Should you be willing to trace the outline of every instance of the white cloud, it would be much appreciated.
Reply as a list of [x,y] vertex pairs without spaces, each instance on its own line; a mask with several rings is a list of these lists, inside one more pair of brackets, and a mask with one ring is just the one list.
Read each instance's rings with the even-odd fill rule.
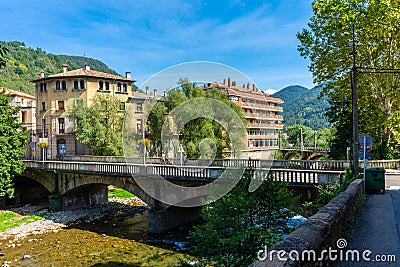
[[268,89],[263,91],[268,95],[271,95],[277,92],[278,92],[278,90],[272,89]]

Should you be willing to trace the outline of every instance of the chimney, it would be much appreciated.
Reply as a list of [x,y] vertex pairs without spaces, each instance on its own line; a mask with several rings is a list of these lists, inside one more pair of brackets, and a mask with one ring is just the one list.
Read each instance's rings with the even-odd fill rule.
[[231,85],[231,80],[229,76],[228,78],[228,87],[232,86]]
[[157,93],[157,89],[154,89],[154,97],[156,97]]
[[131,79],[131,72],[126,72],[125,78],[130,79]]
[[66,73],[67,71],[67,66],[69,65],[65,64],[62,64],[62,69],[63,73]]
[[236,81],[233,81],[232,84],[232,86],[236,86]]
[[247,89],[250,90],[250,83],[247,83]]
[[166,97],[166,91],[168,90],[164,90],[163,96]]
[[45,77],[44,74],[44,70],[41,70],[40,73],[40,78],[44,78]]
[[149,86],[146,86],[146,96],[149,92]]
[[252,87],[253,87],[253,92],[256,92],[256,85],[254,83]]
[[243,85],[243,89],[247,88],[246,87],[244,83]]
[[223,82],[223,84],[226,84],[226,79],[224,79]]
[[86,64],[85,64],[84,68],[85,66],[85,70],[90,70],[90,66]]

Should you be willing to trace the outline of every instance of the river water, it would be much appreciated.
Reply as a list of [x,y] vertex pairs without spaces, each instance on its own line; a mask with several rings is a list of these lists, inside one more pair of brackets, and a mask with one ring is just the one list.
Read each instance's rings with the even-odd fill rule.
[[0,263],[6,262],[11,266],[179,266],[180,261],[186,262],[192,258],[185,249],[185,245],[190,241],[188,237],[188,229],[181,229],[177,232],[160,235],[151,235],[147,233],[147,210],[143,209],[133,215],[122,208],[96,221],[88,222],[81,222],[71,227],[39,235],[32,235],[17,241],[9,240],[8,243],[15,243],[15,247],[5,248],[0,249]]

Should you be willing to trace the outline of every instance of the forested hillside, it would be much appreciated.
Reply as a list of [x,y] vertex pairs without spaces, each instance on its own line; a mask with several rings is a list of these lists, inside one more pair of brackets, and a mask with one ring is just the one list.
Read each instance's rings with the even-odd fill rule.
[[295,85],[297,86],[290,86],[283,89],[272,95],[274,97],[278,97],[286,102],[282,104],[283,110],[284,122],[285,126],[304,125],[313,129],[330,128],[331,126],[325,114],[325,111],[329,104],[326,97],[320,98],[319,97],[321,91],[321,87],[315,87],[309,90],[304,87]]
[[100,61],[95,59],[79,56],[56,55],[54,54],[48,53],[39,48],[34,49],[28,47],[22,42],[15,41],[11,42],[6,42],[0,41],[0,45],[4,46],[8,49],[8,53],[5,58],[7,63],[5,68],[0,69],[0,87],[6,87],[28,93],[34,96],[34,84],[29,81],[39,77],[40,70],[44,69],[45,75],[49,75],[61,72],[62,68],[62,64],[67,63],[69,70],[81,68],[87,63],[91,68],[91,69],[108,73],[117,74],[114,70],[110,69],[107,65]]

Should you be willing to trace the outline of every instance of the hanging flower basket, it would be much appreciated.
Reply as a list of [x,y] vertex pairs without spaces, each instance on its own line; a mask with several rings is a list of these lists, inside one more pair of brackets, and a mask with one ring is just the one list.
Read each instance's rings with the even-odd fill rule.
[[48,146],[48,142],[44,141],[45,142],[40,142],[39,141],[38,146],[43,149],[44,148]]

